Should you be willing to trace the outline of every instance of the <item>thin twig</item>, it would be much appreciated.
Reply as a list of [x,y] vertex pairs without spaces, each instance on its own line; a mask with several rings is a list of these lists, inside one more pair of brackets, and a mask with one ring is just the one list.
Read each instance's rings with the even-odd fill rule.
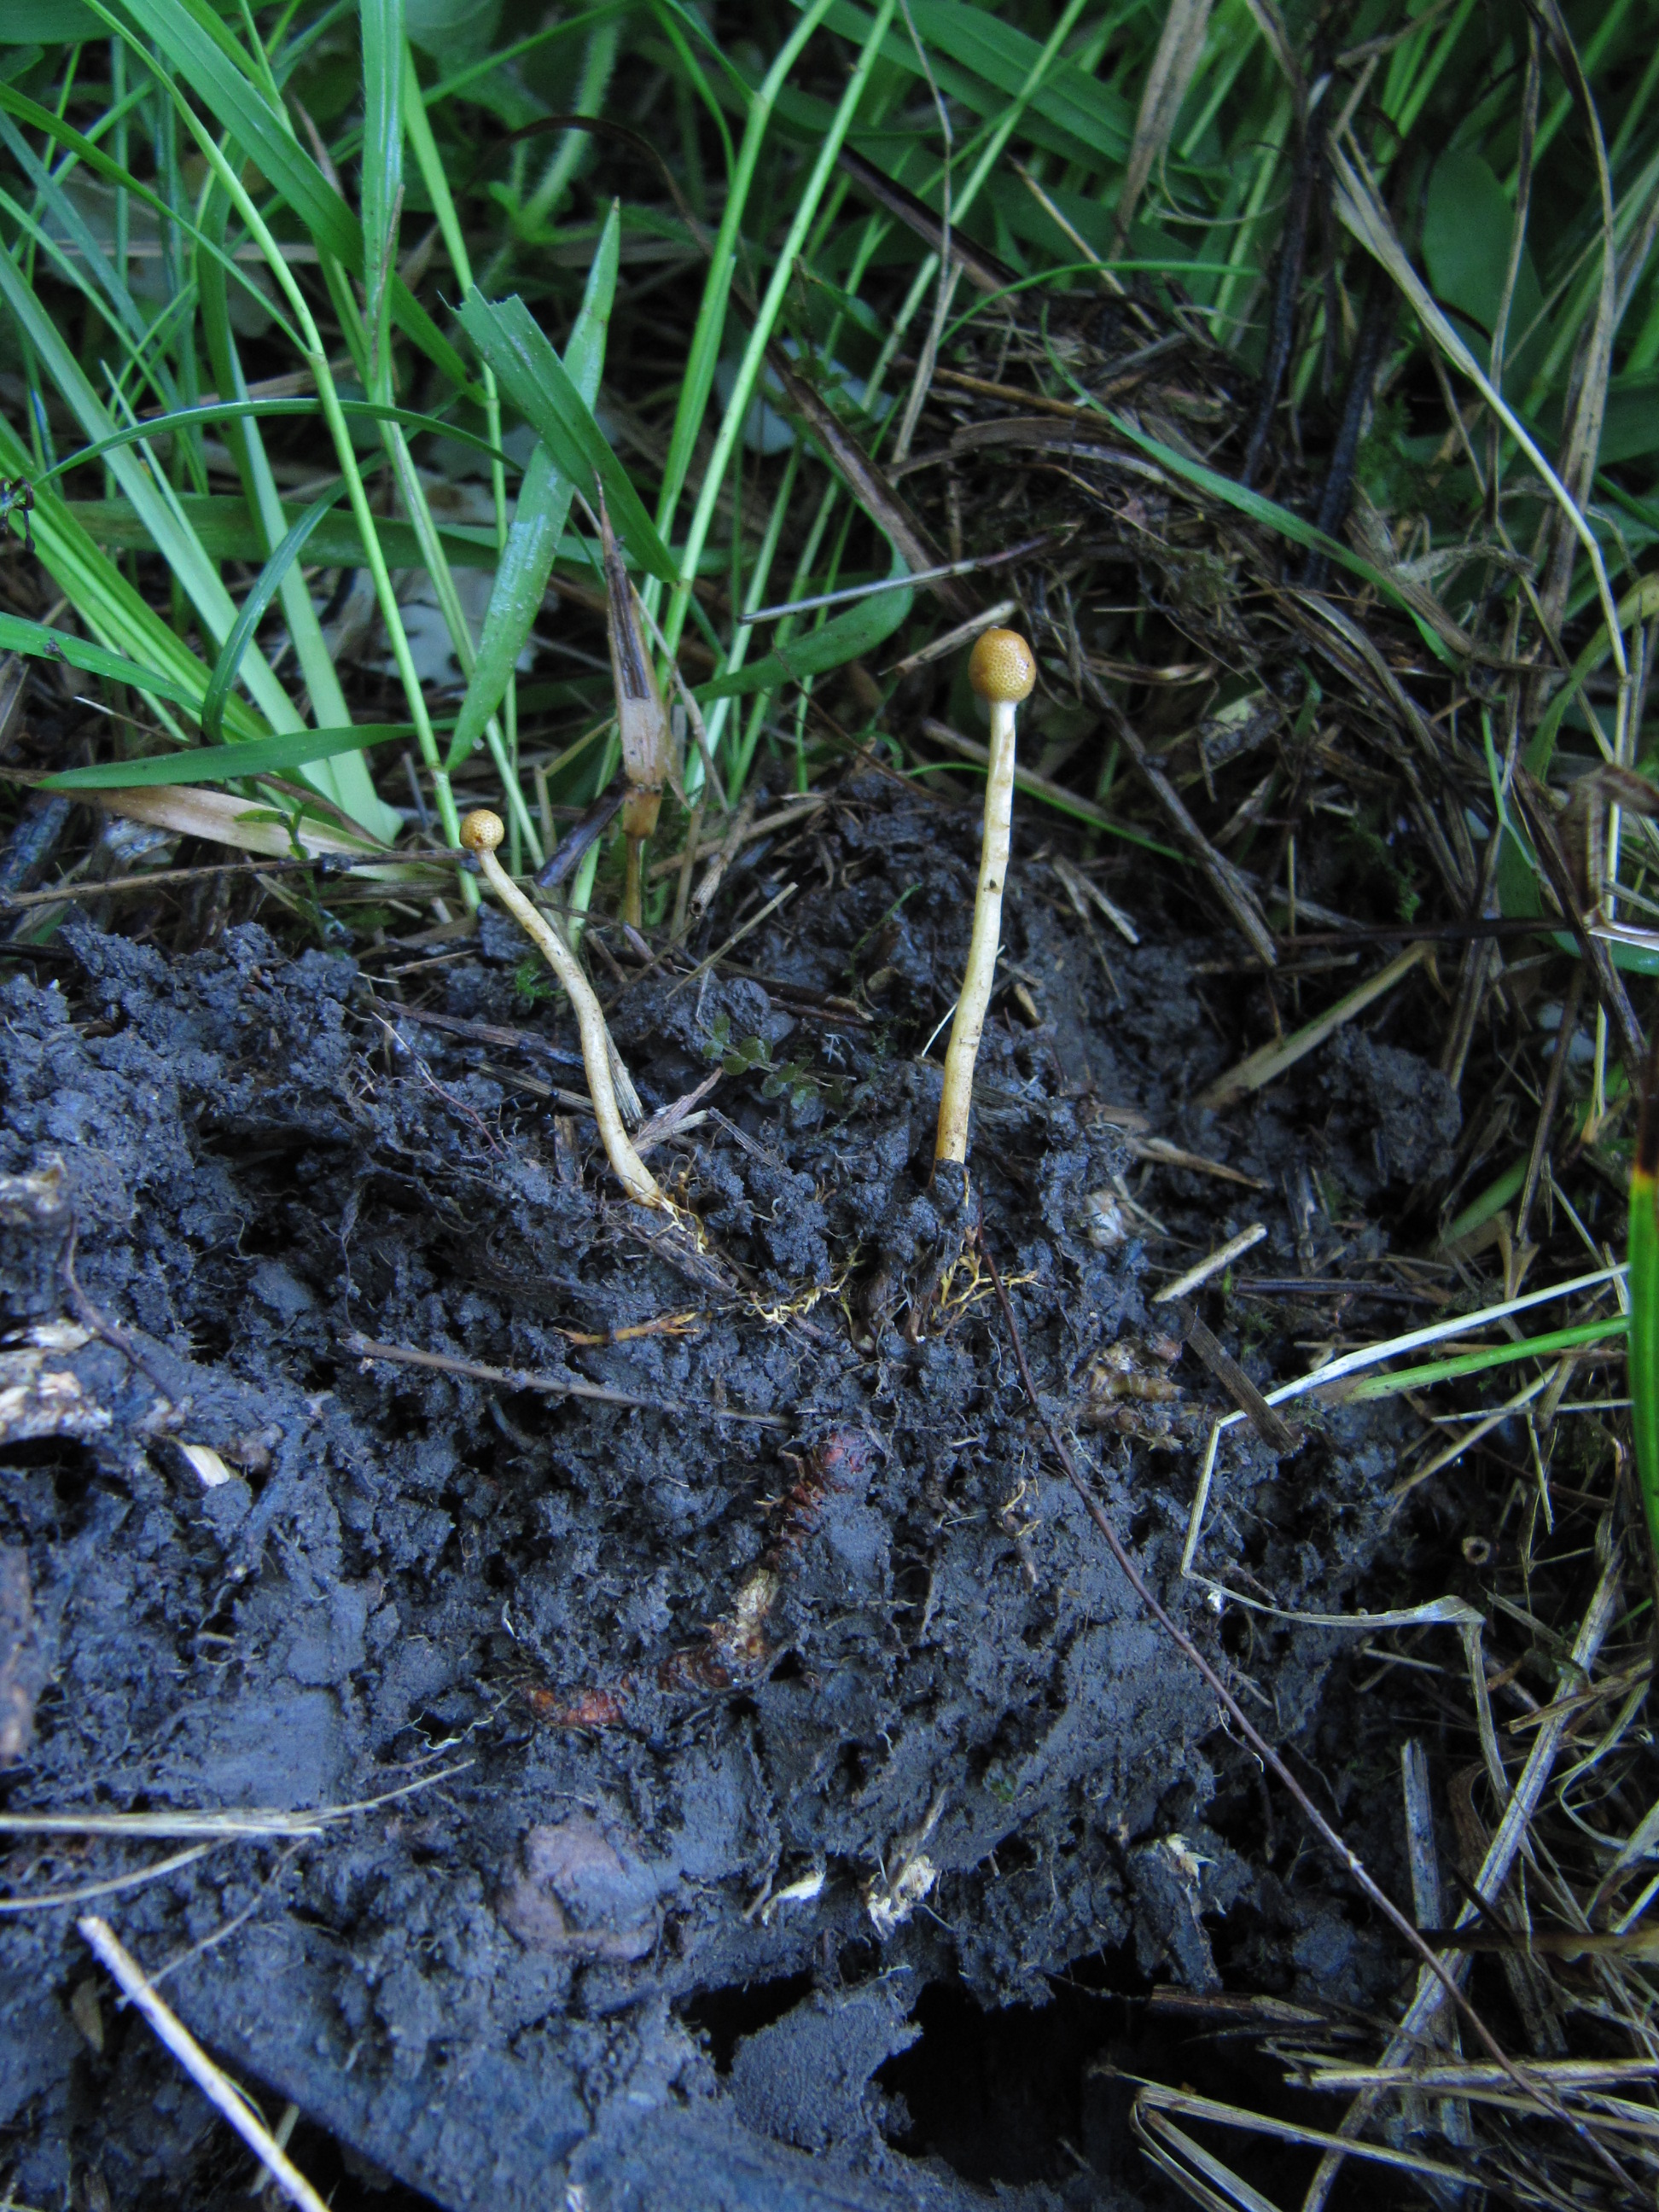
[[144,1886],[203,1857],[216,1846],[206,1843],[192,1845],[142,1869],[66,1890],[0,1900],[0,1916],[18,1917],[79,1905]]
[[[263,856],[238,861],[138,872],[102,880],[64,883],[30,891],[0,894],[0,910],[20,910],[44,905],[67,903],[138,890],[173,887],[236,874],[250,873],[262,876],[302,871],[333,875],[333,869],[319,870],[317,856],[299,860]],[[370,855],[362,863],[351,862],[337,872],[346,874],[360,865],[370,865]]]
[[374,1341],[352,1330],[339,1339],[343,1350],[356,1358],[416,1366],[469,1380],[502,1384],[510,1389],[567,1395],[631,1409],[650,1410],[678,1416],[694,1409],[717,1418],[770,1427],[787,1428],[791,1423],[783,1416],[748,1413],[682,1399],[673,1403],[620,1392],[558,1375],[497,1367],[444,1353]]
[[792,883],[786,886],[736,931],[716,950],[677,981],[668,995],[672,998],[725,957],[744,939],[782,906],[797,890],[798,885]]
[[1031,538],[1001,551],[937,565],[931,568],[759,609],[743,618],[752,625],[827,607],[847,605],[913,586],[989,571],[1047,551],[1056,541],[1054,532]]
[[217,1841],[283,1837],[309,1838],[321,1835],[326,1827],[438,1785],[469,1770],[475,1762],[469,1759],[369,1798],[307,1810],[253,1808],[168,1810],[139,1813],[92,1811],[71,1813],[27,1812],[0,1814],[0,1834],[105,1835],[122,1838],[210,1838]]
[[1152,1304],[1157,1304],[1180,1299],[1225,1270],[1237,1258],[1264,1239],[1267,1233],[1265,1224],[1255,1223],[1237,1235],[1152,1295]]
[[1229,1355],[1200,1317],[1188,1308],[1186,1316],[1184,1331],[1187,1343],[1231,1397],[1270,1449],[1283,1455],[1295,1450],[1298,1437],[1287,1423],[1267,1405],[1261,1392],[1237,1361]]
[[77,1920],[78,1930],[131,2001],[139,2008],[160,2039],[254,2154],[281,2191],[302,2212],[328,2212],[323,2200],[293,2165],[243,2094],[204,2050],[151,1985],[140,1967],[104,1920],[92,1915]]
[[165,1405],[173,1405],[173,1395],[143,1352],[125,1328],[110,1320],[88,1296],[80,1283],[74,1265],[78,1233],[78,1222],[72,1225],[70,1238],[60,1264],[71,1309],[82,1327],[120,1352],[151,1383]]

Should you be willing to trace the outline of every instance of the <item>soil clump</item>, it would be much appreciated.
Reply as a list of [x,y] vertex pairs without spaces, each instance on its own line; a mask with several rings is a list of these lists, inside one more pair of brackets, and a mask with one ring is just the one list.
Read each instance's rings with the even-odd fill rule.
[[[418,1007],[338,951],[286,951],[257,923],[184,957],[78,921],[55,980],[5,983],[0,1153],[12,1402],[0,1525],[28,1683],[5,1784],[11,1812],[258,1808],[318,1813],[316,1829],[222,1841],[120,1897],[120,1926],[184,2019],[238,2075],[349,2148],[343,2197],[371,2175],[450,2206],[945,2207],[1107,2203],[1121,2182],[1049,2150],[998,2166],[929,2126],[927,2049],[945,2066],[963,2008],[1009,2024],[1004,2063],[1057,1990],[1214,1990],[1247,1948],[1254,1986],[1358,2006],[1391,1999],[1403,1964],[1315,1863],[1266,1863],[1257,1771],[1132,1594],[1045,1451],[975,1238],[996,1255],[1039,1390],[1151,1579],[1280,1741],[1310,1732],[1338,1641],[1330,1632],[1225,1606],[1179,1571],[1200,1446],[1228,1400],[1153,1293],[1185,1264],[1259,1220],[1261,1273],[1296,1276],[1381,1255],[1413,1185],[1442,1168],[1459,1127],[1455,1094],[1378,1021],[1218,1117],[1188,1103],[1240,1053],[1239,1014],[1212,974],[1234,941],[1182,933],[1147,878],[1139,945],[1099,949],[1018,830],[1000,988],[979,1061],[967,1204],[929,1180],[940,1032],[968,938],[975,818],[873,775],[851,777],[732,868],[708,943],[787,891],[770,919],[700,970],[617,966],[610,1019],[650,1116],[691,1099],[652,1152],[652,1170],[701,1226],[701,1243],[622,1200],[580,1110],[580,1056],[562,1000],[527,995],[523,940],[491,909]],[[0,1934],[0,2123],[15,2194],[41,2204],[95,2168],[113,2205],[217,2201],[207,2110],[131,2018],[100,2016],[69,1902]],[[1204,1534],[1203,1572],[1290,1612],[1339,1613],[1387,1557],[1398,1416],[1389,1407],[1305,1411],[1281,1454],[1243,1423],[1224,1439]],[[10,1837],[14,1892],[84,1893],[181,1851],[179,1842]],[[1279,1305],[1215,1284],[1198,1307],[1261,1389],[1306,1367]],[[1386,1884],[1392,1846],[1380,1825],[1365,1855]]]

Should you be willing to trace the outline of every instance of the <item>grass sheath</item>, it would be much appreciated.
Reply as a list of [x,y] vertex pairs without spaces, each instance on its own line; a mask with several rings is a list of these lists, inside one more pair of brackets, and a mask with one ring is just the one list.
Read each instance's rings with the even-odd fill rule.
[[1002,900],[1010,849],[1018,708],[1035,687],[1036,663],[1026,641],[1012,630],[994,629],[984,632],[975,645],[969,663],[969,681],[990,709],[990,760],[987,782],[981,854],[969,956],[945,1058],[935,1152],[936,1161],[965,1164],[975,1067],[994,983],[1000,934]]
[[620,741],[628,788],[622,811],[626,848],[626,873],[622,919],[636,930],[643,927],[642,848],[656,830],[664,786],[673,777],[675,766],[669,718],[646,642],[635,590],[615,540],[601,489],[599,514],[607,592],[607,626]]
[[600,1135],[614,1171],[629,1197],[642,1205],[668,1211],[668,1201],[635,1150],[623,1125],[611,1072],[610,1039],[600,1004],[578,961],[557,930],[518,888],[495,856],[505,833],[501,819],[489,810],[474,810],[460,825],[460,842],[477,859],[489,886],[552,966],[576,1014],[588,1086]]

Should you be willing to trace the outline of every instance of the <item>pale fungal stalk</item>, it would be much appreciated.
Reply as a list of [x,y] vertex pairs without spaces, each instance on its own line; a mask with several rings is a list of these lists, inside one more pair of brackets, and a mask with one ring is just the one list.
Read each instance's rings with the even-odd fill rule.
[[577,1018],[588,1087],[598,1127],[613,1170],[629,1196],[641,1204],[671,1211],[672,1207],[632,1144],[623,1121],[611,1070],[610,1036],[601,1006],[581,966],[560,933],[515,884],[495,855],[505,832],[501,817],[487,809],[470,812],[460,823],[460,843],[474,855],[495,895],[544,954],[567,994]]
[[981,864],[969,956],[945,1058],[935,1152],[936,1162],[965,1163],[975,1066],[993,988],[1000,942],[1002,901],[1010,848],[1015,760],[1016,709],[1035,687],[1036,664],[1029,645],[1016,632],[998,629],[986,631],[975,645],[969,665],[970,682],[989,708],[990,740]]

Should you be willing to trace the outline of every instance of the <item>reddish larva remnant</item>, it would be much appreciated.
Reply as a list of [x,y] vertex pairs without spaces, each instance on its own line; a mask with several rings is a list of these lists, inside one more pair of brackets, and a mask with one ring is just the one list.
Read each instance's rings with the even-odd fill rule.
[[816,1530],[826,1498],[832,1492],[863,1489],[873,1454],[870,1439],[860,1431],[835,1431],[803,1458],[793,1454],[781,1454],[797,1470],[796,1479],[775,1507],[775,1531],[765,1557],[769,1564],[779,1565]]
[[626,1700],[632,1687],[632,1677],[626,1677],[613,1689],[594,1688],[581,1692],[568,1699],[546,1686],[533,1686],[526,1691],[526,1700],[538,1717],[558,1727],[601,1729],[619,1724],[626,1717]]
[[[666,1656],[654,1669],[655,1686],[668,1694],[694,1694],[729,1689],[759,1674],[771,1654],[766,1624],[782,1586],[784,1570],[817,1527],[826,1498],[834,1492],[863,1492],[873,1456],[872,1441],[860,1431],[836,1431],[803,1455],[782,1455],[796,1470],[795,1480],[771,1507],[772,1534],[761,1559],[737,1595],[732,1611],[710,1625],[701,1642]],[[527,1691],[527,1701],[538,1717],[556,1727],[599,1729],[627,1724],[637,1698],[640,1677],[629,1673],[609,1686],[595,1686],[566,1695],[544,1686]]]

